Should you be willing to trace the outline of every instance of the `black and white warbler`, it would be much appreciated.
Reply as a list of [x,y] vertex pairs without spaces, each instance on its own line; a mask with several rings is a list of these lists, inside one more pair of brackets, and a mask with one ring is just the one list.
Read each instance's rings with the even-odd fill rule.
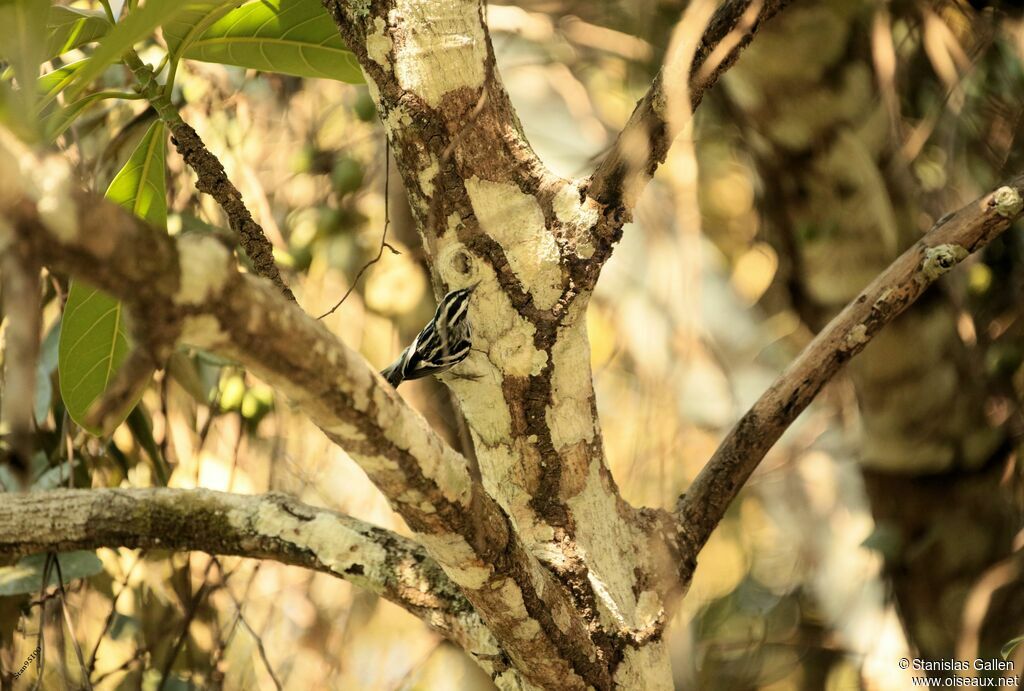
[[392,386],[397,387],[402,381],[415,379],[445,372],[461,362],[469,355],[471,344],[471,333],[467,316],[470,297],[475,286],[450,292],[443,298],[430,322],[425,326],[408,347],[404,349],[396,361],[380,372]]

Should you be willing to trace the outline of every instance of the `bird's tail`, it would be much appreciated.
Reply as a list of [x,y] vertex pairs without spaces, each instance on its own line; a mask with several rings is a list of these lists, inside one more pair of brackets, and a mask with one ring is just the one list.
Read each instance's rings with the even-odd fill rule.
[[400,356],[396,361],[381,371],[380,373],[395,389],[404,379],[402,372],[402,366],[404,357]]

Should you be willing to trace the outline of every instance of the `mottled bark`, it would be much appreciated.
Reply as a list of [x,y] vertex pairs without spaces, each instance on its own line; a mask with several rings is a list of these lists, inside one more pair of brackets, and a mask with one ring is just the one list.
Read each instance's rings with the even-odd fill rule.
[[19,182],[4,189],[0,201],[6,221],[0,227],[5,242],[59,271],[81,276],[122,301],[135,317],[136,339],[140,344],[186,342],[231,357],[279,388],[361,465],[450,578],[458,585],[502,644],[514,665],[493,663],[490,668],[501,686],[520,686],[519,671],[539,685],[557,680],[567,688],[608,687],[607,673],[568,595],[526,549],[503,511],[469,476],[464,459],[448,447],[357,354],[346,348],[319,322],[303,313],[266,281],[237,271],[229,250],[211,236],[190,235],[175,239],[154,231],[115,206],[73,189],[67,164],[57,156],[41,161],[8,138],[0,149],[0,176]]
[[[870,37],[874,6],[838,1],[796,6],[768,28],[725,81],[731,112],[741,126],[765,184],[764,207],[769,236],[782,256],[782,280],[797,311],[817,331],[894,257],[918,238],[921,211],[905,160],[901,160],[890,114],[891,101],[880,97]],[[987,569],[1007,556],[1020,519],[1015,516],[1012,492],[1001,484],[1006,434],[989,426],[985,414],[986,389],[957,330],[955,312],[940,292],[932,292],[882,333],[849,368],[861,411],[862,429],[859,455],[877,525],[900,536],[900,551],[887,562],[901,613],[914,643],[930,660],[952,656],[959,633],[964,600],[971,586]],[[1024,612],[1002,613],[985,637],[984,655],[996,654]],[[967,536],[979,549],[962,549]]]
[[232,555],[271,560],[327,573],[377,594],[411,612],[479,660],[501,659],[501,648],[457,587],[417,543],[394,533],[329,510],[308,506],[282,495],[243,496],[205,490],[159,489],[60,490],[9,495],[0,504],[0,555],[17,557],[40,552],[119,547],[174,550],[199,550],[215,555]]
[[[348,3],[324,1],[362,67],[409,194],[438,296],[449,290],[476,285],[469,311],[475,352],[446,377],[467,419],[481,470],[478,483],[465,463],[364,361],[262,279],[237,272],[228,249],[211,236],[166,237],[119,210],[75,189],[62,158],[41,159],[0,133],[0,177],[14,182],[0,190],[0,241],[60,272],[79,275],[121,299],[135,317],[136,341],[155,363],[176,343],[192,344],[237,360],[281,391],[358,462],[491,633],[498,655],[476,657],[500,687],[660,689],[672,685],[663,634],[675,600],[687,586],[696,555],[738,489],[771,444],[835,371],[940,275],[1002,230],[1021,209],[1019,192],[1008,188],[958,213],[890,267],[796,362],[727,440],[680,507],[681,530],[669,512],[635,509],[622,500],[605,462],[592,385],[584,316],[590,292],[638,195],[678,132],[667,76],[656,81],[611,155],[591,180],[564,180],[552,174],[532,152],[498,77],[481,2],[378,0]],[[730,0],[719,7],[681,73],[689,76],[687,111],[766,19],[786,2]],[[323,519],[293,507],[273,514],[290,528],[268,538],[276,548]],[[634,135],[645,135],[650,157],[635,168],[619,165]],[[212,535],[223,536],[228,517],[206,513]],[[143,523],[125,539],[142,540],[148,534]],[[681,64],[671,63],[664,74],[675,75]]]
[[605,464],[589,365],[589,350],[583,317],[600,258],[595,257],[595,229],[601,220],[601,204],[586,195],[582,181],[563,180],[550,172],[530,149],[497,74],[481,3],[466,1],[445,3],[383,2],[364,5],[324,2],[360,62],[386,130],[418,224],[437,293],[477,284],[470,309],[475,351],[446,381],[460,402],[473,439],[484,486],[508,514],[528,549],[555,574],[571,595],[616,682],[628,686],[643,678],[650,689],[670,684],[669,667],[660,633],[667,618],[664,595],[677,584],[659,521],[649,519],[623,502]]

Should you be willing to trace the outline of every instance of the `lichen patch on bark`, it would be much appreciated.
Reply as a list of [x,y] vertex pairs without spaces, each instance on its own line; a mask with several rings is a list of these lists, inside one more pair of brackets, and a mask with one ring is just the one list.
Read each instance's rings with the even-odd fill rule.
[[434,179],[439,172],[439,166],[436,157],[430,155],[430,160],[429,164],[420,170],[417,176],[422,194],[428,198],[433,195],[435,190]]
[[863,324],[858,324],[851,329],[848,333],[845,340],[845,347],[847,350],[851,350],[868,342],[869,339],[867,331],[867,327]]
[[552,442],[557,450],[583,441],[593,441],[596,431],[591,403],[593,392],[589,364],[581,368],[579,363],[589,363],[590,355],[584,320],[578,318],[574,323],[559,330],[557,339],[552,349],[552,359],[553,365],[551,403],[546,412],[547,424],[551,432]]
[[601,212],[600,204],[591,197],[581,194],[581,187],[577,181],[567,181],[559,187],[552,200],[552,208],[558,221],[565,229],[567,249],[581,259],[590,259],[597,249],[590,239],[600,220]]
[[182,343],[201,348],[209,348],[224,344],[229,340],[229,336],[221,328],[216,318],[210,315],[197,315],[183,318],[180,337]]
[[381,17],[375,17],[374,20],[375,31],[366,33],[366,51],[369,58],[383,67],[388,67],[390,54],[393,44],[391,39],[386,30],[386,21]]
[[318,514],[310,520],[302,520],[274,503],[266,502],[260,505],[253,527],[262,535],[285,539],[294,543],[297,547],[310,550],[316,555],[320,562],[338,574],[346,574],[353,565],[358,564],[365,568],[387,562],[387,552],[382,546],[355,539],[354,533],[338,530],[337,522],[326,514]]
[[1024,207],[1024,199],[1016,189],[1008,186],[1002,186],[993,193],[992,202],[998,214],[1006,218],[1014,217],[1019,214]]
[[948,243],[926,248],[921,267],[922,278],[929,284],[953,268],[969,254],[965,248],[955,244]]
[[431,107],[437,107],[447,93],[463,87],[479,89],[484,81],[485,39],[480,19],[478,3],[470,0],[449,0],[443,3],[423,2],[419,0],[396,0],[392,13],[402,18],[401,29],[396,29],[392,39],[394,43],[394,74],[402,88],[420,97]]
[[429,550],[431,554],[440,555],[439,560],[443,561],[445,571],[453,581],[463,587],[473,590],[478,590],[484,586],[493,574],[493,569],[487,564],[481,561],[473,549],[462,536],[455,534],[446,534],[434,535],[418,534],[418,539]]
[[180,278],[179,289],[173,300],[177,305],[199,304],[213,298],[220,293],[233,270],[233,262],[230,251],[214,236],[196,233],[183,234],[178,243]]
[[524,287],[532,296],[536,307],[545,310],[551,309],[561,297],[562,291],[559,247],[554,237],[546,227],[543,211],[536,198],[521,191],[515,184],[488,181],[475,176],[466,180],[465,184],[478,222],[482,230],[502,247],[509,264]]

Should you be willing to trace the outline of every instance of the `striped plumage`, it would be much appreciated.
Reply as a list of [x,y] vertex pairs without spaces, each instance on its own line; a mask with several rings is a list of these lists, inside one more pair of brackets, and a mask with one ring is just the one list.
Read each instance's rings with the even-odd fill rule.
[[467,316],[469,300],[473,287],[451,291],[442,299],[432,319],[392,364],[380,373],[396,388],[401,382],[444,372],[463,361],[469,354],[471,343],[471,334]]

